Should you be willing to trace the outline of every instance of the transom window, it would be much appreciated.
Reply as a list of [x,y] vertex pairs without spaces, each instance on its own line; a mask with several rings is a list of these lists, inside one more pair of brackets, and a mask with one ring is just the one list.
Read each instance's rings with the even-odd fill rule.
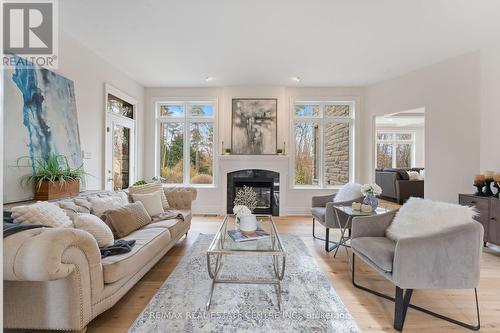
[[413,166],[415,141],[415,134],[410,131],[387,131],[377,131],[377,138],[376,161],[377,168],[409,168]]
[[295,101],[293,113],[293,139],[294,143],[293,162],[294,168],[293,183],[295,187],[319,187],[340,186],[353,179],[353,139],[354,111],[355,105],[354,101]]
[[216,109],[216,102],[179,101],[181,102],[165,102],[157,103],[157,127],[158,139],[156,165],[157,163],[156,174],[164,184],[179,184],[214,185],[214,179],[213,171],[214,165],[214,121]]

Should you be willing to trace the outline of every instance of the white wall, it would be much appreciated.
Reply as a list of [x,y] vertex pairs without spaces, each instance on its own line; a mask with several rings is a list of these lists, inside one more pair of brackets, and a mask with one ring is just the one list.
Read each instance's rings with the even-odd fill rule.
[[83,45],[68,35],[61,31],[59,38],[59,67],[56,72],[74,81],[81,146],[84,151],[91,153],[91,158],[84,160],[85,169],[91,176],[87,178],[87,190],[104,189],[104,181],[105,119],[105,101],[104,84],[108,83],[133,97],[139,102],[137,123],[138,159],[139,163],[136,175],[141,178],[143,167],[142,163],[143,159],[142,148],[144,134],[142,128],[144,120],[144,88],[135,81],[113,66],[109,60],[105,60]]
[[480,59],[479,52],[473,52],[410,73],[400,77],[372,85],[366,88],[365,105],[362,130],[369,134],[364,136],[362,157],[372,156],[364,159],[363,180],[373,180],[373,147],[374,116],[424,107],[426,111],[425,132],[426,136],[425,145],[426,178],[425,185],[425,194],[427,198],[453,202],[457,202],[458,193],[470,193],[472,175],[479,170],[480,104]]
[[[222,141],[227,149],[231,146],[231,102],[233,98],[256,97],[278,98],[278,137],[277,142],[278,148],[283,148],[283,142],[286,142],[286,150],[288,155],[290,144],[290,102],[292,98],[310,97],[355,98],[357,102],[356,113],[357,120],[359,123],[363,113],[363,103],[362,99],[363,89],[359,88],[291,88],[280,86],[234,86],[230,87],[206,88],[146,88],[145,98],[146,102],[145,136],[144,147],[144,158],[145,164],[144,175],[147,180],[154,176],[155,168],[154,162],[155,156],[155,112],[154,108],[155,101],[171,98],[209,98],[218,100],[218,134],[217,153],[221,153]],[[226,203],[221,200],[221,191],[226,191],[220,187],[221,182],[216,180],[216,188],[200,188],[198,198],[194,204],[193,210],[198,213],[221,213],[225,211]],[[280,190],[286,191],[287,203],[286,211],[281,214],[307,214],[310,208],[311,196],[319,194],[328,194],[333,190],[310,190],[285,188]],[[356,132],[356,161],[360,161],[359,146],[361,132]],[[357,162],[355,174],[356,180],[361,169],[361,165]]]
[[482,171],[489,170],[500,172],[500,151],[499,147],[500,139],[500,46],[496,45],[481,49],[481,123],[480,138],[481,142],[480,147],[480,167]]

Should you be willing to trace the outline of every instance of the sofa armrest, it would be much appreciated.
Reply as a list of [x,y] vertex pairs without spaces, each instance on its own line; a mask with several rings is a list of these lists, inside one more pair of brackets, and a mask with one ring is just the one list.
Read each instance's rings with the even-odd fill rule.
[[370,216],[365,216],[357,217],[353,218],[352,223],[352,231],[351,235],[352,239],[360,237],[385,237],[385,231],[392,222],[398,210],[394,210],[389,212],[382,214]]
[[192,202],[196,199],[197,195],[197,189],[190,187],[164,187],[164,192],[167,198],[167,200],[170,206],[175,209],[181,209],[190,210],[191,208]]
[[336,193],[332,193],[334,194],[319,196],[313,196],[312,199],[311,206],[314,207],[326,207],[326,204],[329,202],[333,202],[334,199],[336,195]]
[[424,180],[396,180],[396,195],[399,203],[403,203],[411,197],[417,197],[424,198]]
[[481,223],[475,222],[448,228],[422,236],[400,239],[396,245],[393,266],[393,282],[401,288],[424,289],[470,289],[475,288],[479,285],[480,261],[482,251],[484,230]]
[[100,252],[96,240],[86,231],[70,228],[40,228],[25,231],[12,235],[4,239],[3,249],[4,253],[3,269],[4,273],[4,280],[17,281],[49,281],[63,279],[67,277],[80,266],[85,266],[93,277],[94,282],[102,281],[102,269]]

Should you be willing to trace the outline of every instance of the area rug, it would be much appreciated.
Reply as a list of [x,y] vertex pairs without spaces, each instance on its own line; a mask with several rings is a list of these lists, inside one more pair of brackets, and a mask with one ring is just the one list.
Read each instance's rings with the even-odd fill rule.
[[[306,246],[299,237],[283,235],[282,239],[287,258],[285,274],[282,283],[282,298],[281,311],[278,310],[275,289],[270,285],[216,284],[210,311],[204,310],[208,299],[211,283],[207,270],[206,251],[214,235],[200,235],[190,251],[180,262],[128,331],[132,333],[159,332],[254,332],[361,332],[356,323],[313,257],[308,252]],[[220,277],[264,278],[269,277],[272,271],[271,258],[251,257],[225,257]]]

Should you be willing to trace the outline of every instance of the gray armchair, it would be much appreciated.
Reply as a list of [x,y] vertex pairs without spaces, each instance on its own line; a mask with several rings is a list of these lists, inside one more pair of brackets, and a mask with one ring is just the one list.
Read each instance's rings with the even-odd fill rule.
[[[312,205],[311,210],[313,226],[312,231],[313,238],[324,241],[325,243],[325,251],[329,252],[336,249],[339,246],[340,242],[334,242],[330,241],[329,228],[337,229],[345,226],[348,216],[342,212],[338,212],[339,220],[338,222],[334,207],[344,205],[349,206],[354,202],[363,202],[363,197],[348,201],[334,202],[334,200],[336,193],[333,194],[322,196],[312,196]],[[326,228],[325,238],[320,238],[315,235],[315,224],[316,220]],[[331,247],[330,244],[334,244]]]
[[[352,222],[352,234],[351,245],[353,253],[352,266],[352,284],[358,288],[395,302],[394,329],[402,331],[408,307],[415,309],[436,317],[472,330],[479,330],[480,326],[479,309],[476,289],[479,283],[480,263],[483,241],[483,226],[479,223],[472,223],[451,227],[427,234],[423,236],[401,239],[395,242],[385,237],[385,231],[392,221],[397,211],[393,211],[388,213],[376,216],[354,218]],[[409,303],[414,289],[474,289],[478,324],[472,325],[449,318]],[[355,260],[357,256],[393,283],[396,287],[395,298],[359,285],[355,282]]]

